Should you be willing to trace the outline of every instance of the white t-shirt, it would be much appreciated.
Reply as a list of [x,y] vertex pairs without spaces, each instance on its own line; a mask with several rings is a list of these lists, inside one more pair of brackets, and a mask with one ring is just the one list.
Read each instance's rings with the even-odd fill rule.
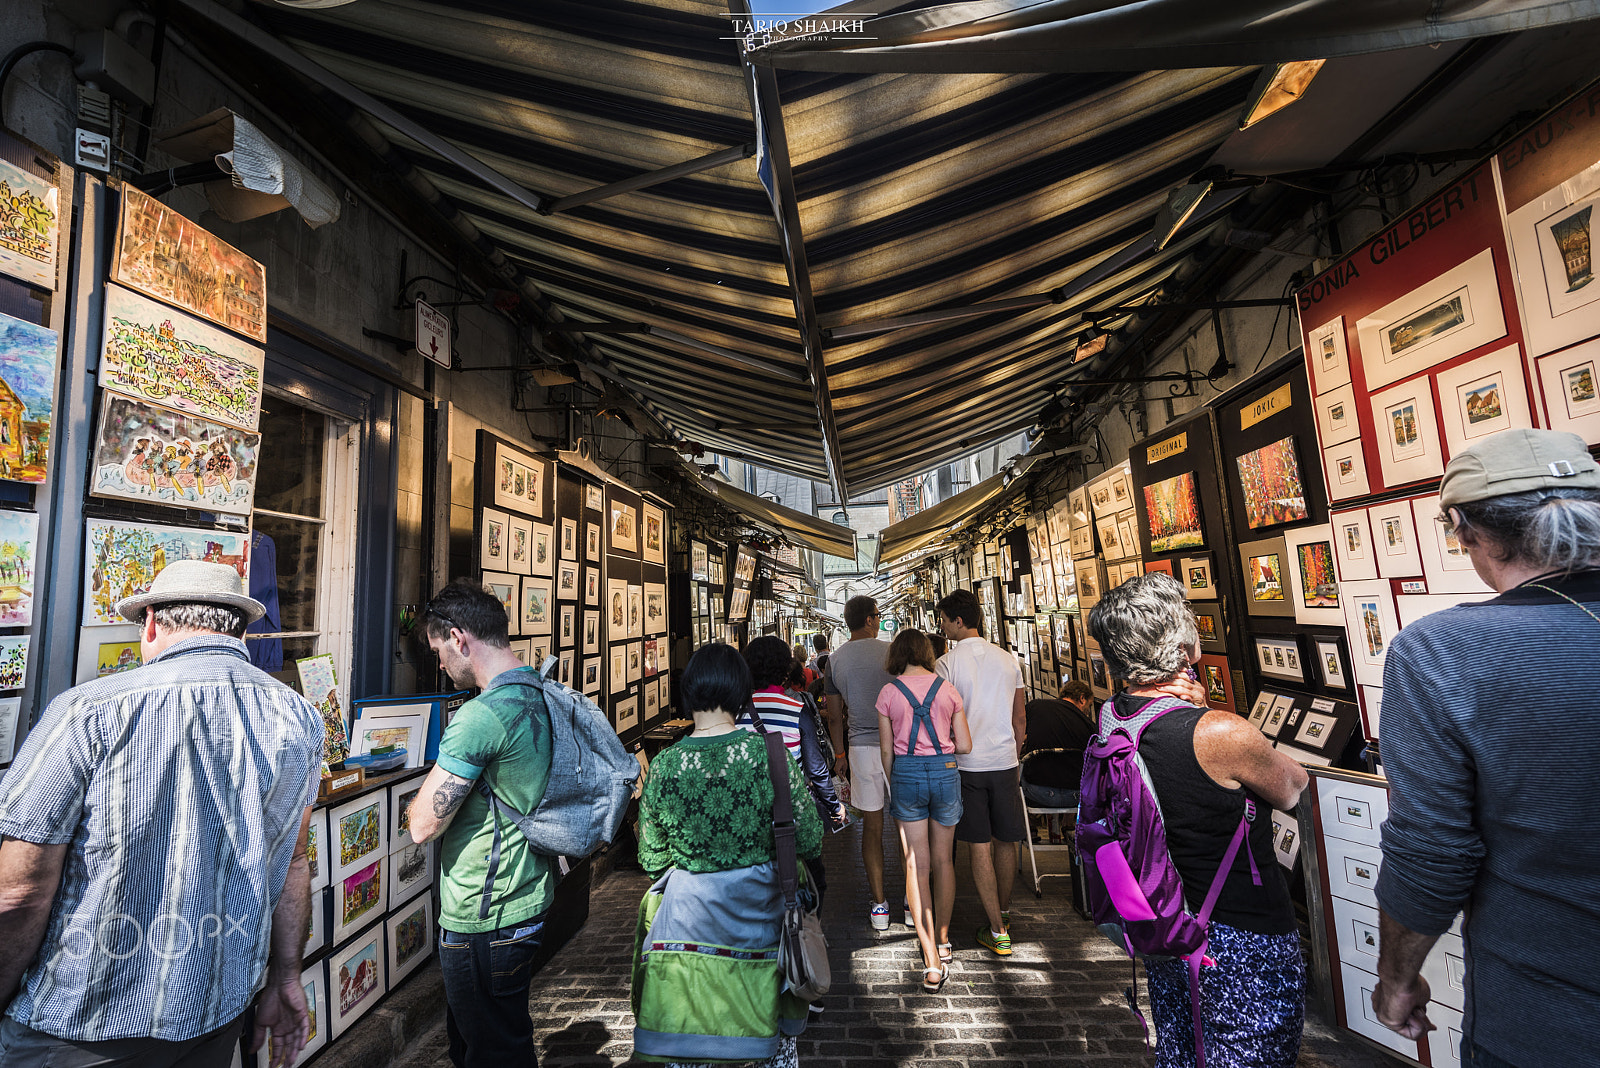
[[971,753],[956,756],[960,770],[977,772],[1008,770],[1018,765],[1016,736],[1011,722],[1015,693],[1024,686],[1021,671],[1013,656],[978,635],[955,642],[937,664],[938,674],[949,680],[961,696],[973,742]]

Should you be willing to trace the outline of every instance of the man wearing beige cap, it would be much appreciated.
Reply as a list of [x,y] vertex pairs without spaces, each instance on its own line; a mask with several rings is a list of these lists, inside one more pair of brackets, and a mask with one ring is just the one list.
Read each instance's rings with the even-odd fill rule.
[[1600,836],[1594,828],[1595,796],[1600,787],[1600,469],[1577,434],[1513,429],[1492,436],[1453,457],[1440,484],[1440,523],[1457,538],[1480,576],[1499,596],[1425,616],[1398,633],[1385,660],[1381,745],[1383,766],[1391,785],[1377,896],[1382,911],[1379,980],[1371,1000],[1380,1022],[1413,1039],[1434,1028],[1425,1010],[1430,997],[1450,1001],[1451,991],[1432,991],[1420,972],[1430,949],[1462,909],[1467,909],[1461,1063],[1479,1068],[1558,1068],[1594,1064],[1594,1031],[1600,1004]]
[[260,990],[255,1041],[271,1029],[273,1065],[291,1063],[305,1043],[309,1021],[300,977],[309,906],[307,828],[319,781],[324,729],[313,705],[249,663],[242,636],[264,607],[244,594],[238,572],[225,565],[181,559],[165,567],[146,593],[120,600],[118,613],[141,626],[142,667],[75,687],[50,702],[0,786],[0,1004],[9,1004],[0,1026],[0,1066],[227,1066],[235,1053],[245,1011]]

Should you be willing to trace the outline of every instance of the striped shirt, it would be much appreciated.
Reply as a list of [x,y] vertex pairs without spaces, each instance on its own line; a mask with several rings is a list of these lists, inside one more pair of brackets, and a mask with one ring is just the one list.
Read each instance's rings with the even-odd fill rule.
[[7,1013],[27,1027],[73,1042],[142,1037],[182,1041],[224,1026],[244,1011],[262,982],[269,952],[272,914],[283,887],[305,808],[315,799],[325,731],[314,706],[249,663],[243,641],[214,634],[182,640],[134,671],[112,675],[69,690],[52,701],[0,784],[0,834],[42,845],[70,844],[44,941]]
[[[762,721],[768,729],[777,731],[781,736],[787,749],[793,758],[803,764],[801,748],[800,717],[805,711],[801,701],[784,693],[779,688],[770,688],[752,694],[752,701]],[[736,721],[738,725],[752,732],[756,730],[752,719],[747,712],[741,714]]]
[[[1385,660],[1382,763],[1391,786],[1376,897],[1386,913],[1420,935],[1439,935],[1466,906],[1466,1032],[1476,1045],[1516,1064],[1554,1068],[1594,1064],[1594,1024],[1600,1017],[1600,841],[1593,824],[1600,773],[1600,624],[1578,605],[1525,585],[1485,602],[1464,604],[1426,617],[1399,631]],[[1542,582],[1600,613],[1600,570]]]

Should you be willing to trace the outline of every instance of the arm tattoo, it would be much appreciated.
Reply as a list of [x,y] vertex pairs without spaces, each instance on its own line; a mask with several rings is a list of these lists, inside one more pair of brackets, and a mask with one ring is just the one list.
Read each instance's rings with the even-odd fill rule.
[[438,787],[433,797],[433,811],[435,818],[442,819],[454,812],[462,803],[473,788],[473,784],[468,782],[448,781]]

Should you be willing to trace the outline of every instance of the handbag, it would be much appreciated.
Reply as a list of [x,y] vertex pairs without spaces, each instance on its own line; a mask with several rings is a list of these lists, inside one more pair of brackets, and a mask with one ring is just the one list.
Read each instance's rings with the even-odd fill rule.
[[774,793],[772,820],[777,865],[785,909],[780,931],[778,954],[779,972],[789,993],[806,1002],[813,1002],[827,993],[831,984],[831,970],[827,955],[827,944],[817,907],[806,908],[799,899],[794,813],[787,769],[788,756],[781,734],[766,729],[752,709],[752,718],[765,743]]

